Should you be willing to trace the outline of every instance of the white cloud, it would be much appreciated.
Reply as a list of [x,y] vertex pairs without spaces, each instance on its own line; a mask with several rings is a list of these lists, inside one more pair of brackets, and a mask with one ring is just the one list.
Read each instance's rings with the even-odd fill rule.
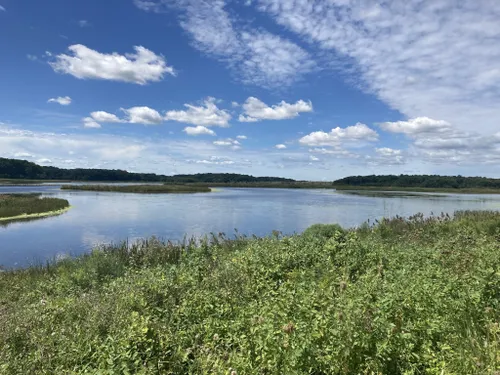
[[199,50],[224,62],[234,71],[237,77],[245,83],[267,87],[290,85],[302,76],[315,68],[315,64],[307,51],[291,41],[263,30],[250,30],[246,27],[240,25],[238,21],[234,21],[226,9],[226,1],[222,0],[203,1],[197,0],[163,0],[155,1],[135,0],[135,4],[142,10],[160,12],[166,8],[175,8],[181,12],[180,25],[191,37],[193,46]]
[[[441,120],[436,120],[422,116],[421,118],[411,119],[407,121],[391,122],[381,123],[380,127],[389,132],[405,134],[410,142],[410,149],[413,157],[425,160],[434,164],[453,164],[457,165],[472,164],[487,164],[496,163],[500,158],[500,134],[485,135],[475,132],[461,130],[449,123]],[[377,151],[379,154],[384,151]]]
[[84,20],[79,20],[78,23],[79,26],[82,27],[82,28],[91,26],[89,22],[90,21]]
[[256,122],[262,120],[279,120],[295,118],[302,112],[312,112],[313,110],[312,103],[301,100],[298,101],[294,104],[290,104],[283,101],[276,105],[270,107],[260,100],[254,97],[249,97],[243,105],[244,115],[243,114],[239,116],[239,122]]
[[216,133],[212,130],[204,126],[197,126],[195,127],[185,127],[183,131],[188,135],[194,136],[201,135],[207,135],[216,136]]
[[151,11],[156,12],[157,10],[158,12],[161,7],[161,3],[155,2],[156,1],[140,0],[134,0],[134,4],[140,9],[146,11]]
[[236,138],[242,140],[246,140],[247,138],[247,136],[243,135],[240,135],[236,136]]
[[36,163],[41,164],[52,164],[52,160],[47,158],[42,158],[37,160],[36,159]]
[[393,166],[406,164],[406,160],[404,154],[402,150],[393,149],[391,148],[384,147],[382,148],[376,148],[374,156],[369,155],[365,155],[365,160],[368,165],[377,166]]
[[385,156],[389,157],[394,156],[398,156],[402,154],[402,151],[385,147],[383,148],[377,148],[375,149],[376,153],[380,155],[381,156]]
[[0,11],[4,11],[5,13],[6,9],[6,8],[0,5]]
[[49,103],[57,103],[64,106],[70,105],[72,103],[72,99],[68,96],[64,96],[66,97],[62,97],[52,98],[47,101]]
[[[376,163],[375,159],[381,156],[374,151],[371,159],[342,155],[348,152],[335,147],[323,148],[311,148],[309,151],[322,160],[316,161],[303,151],[276,152],[265,148],[259,149],[242,148],[235,153],[231,145],[219,146],[199,138],[175,139],[167,136],[151,137],[134,135],[126,136],[108,134],[104,131],[85,133],[69,130],[64,133],[47,133],[25,130],[17,125],[0,125],[0,149],[3,157],[13,157],[17,153],[27,153],[34,155],[34,159],[45,158],[52,160],[52,165],[60,167],[122,169],[138,172],[149,172],[165,174],[216,172],[224,168],[225,172],[250,174],[258,176],[277,176],[317,180],[326,175],[331,180],[345,176],[372,173],[387,174],[411,173],[481,175],[494,177],[500,174],[500,151],[497,146],[491,145],[485,148],[465,149],[443,150],[437,149],[401,150],[406,160],[405,164]],[[70,158],[75,163],[68,163]]]
[[[228,158],[224,157],[215,156],[211,156],[211,157],[207,159],[197,160],[192,160],[192,163],[193,162],[197,164],[218,165],[234,165],[235,163],[234,161]],[[191,161],[190,159],[189,162],[191,162]]]
[[447,132],[451,130],[451,126],[448,122],[441,120],[436,120],[426,117],[418,117],[418,118],[407,120],[409,121],[388,122],[382,123],[379,125],[383,130],[388,131],[394,133],[403,133],[409,135],[415,135],[423,133],[438,133]]
[[241,145],[239,141],[229,138],[228,139],[215,141],[213,143],[214,145],[219,146],[225,147],[229,147],[234,150],[237,150],[241,148]]
[[240,104],[238,102],[234,101],[232,101],[231,104],[233,108],[236,108],[240,106]]
[[90,114],[90,115],[96,122],[113,123],[119,123],[124,122],[114,114],[109,113],[104,111],[95,111]]
[[85,128],[101,128],[101,125],[94,120],[94,119],[90,117],[85,117],[87,118],[83,118],[83,124]]
[[278,149],[286,149],[287,147],[286,145],[282,144],[279,144],[275,145],[275,148]]
[[318,0],[314,2],[299,0],[258,0],[258,9],[272,16],[277,23],[286,27],[314,47],[319,47],[334,67],[347,67],[346,71],[355,84],[359,84],[395,109],[410,117],[417,117],[424,113],[429,117],[442,119],[465,131],[473,127],[482,132],[491,132],[498,128],[500,93],[500,71],[498,64],[500,57],[500,1],[458,2],[454,0],[419,0],[366,2],[354,0]]
[[182,110],[176,111],[174,110],[166,112],[165,116],[165,120],[169,121],[174,121],[201,126],[215,126],[228,127],[231,116],[227,111],[219,109],[215,103],[216,99],[208,97],[204,102],[202,106],[196,106],[189,104],[184,104],[187,110],[183,111]]
[[126,122],[136,124],[157,125],[163,122],[163,119],[159,112],[151,108],[144,106],[134,107],[127,109],[120,109],[125,113],[127,117]]
[[289,40],[267,32],[243,32],[241,35],[241,40],[247,51],[245,59],[242,63],[242,72],[243,82],[264,87],[287,86],[292,84],[301,76],[314,70],[315,65],[308,52]]
[[174,69],[166,64],[165,58],[141,46],[134,47],[136,53],[121,55],[117,53],[107,54],[98,52],[80,44],[69,46],[70,55],[62,54],[56,56],[55,61],[49,62],[54,71],[65,74],[69,74],[80,79],[96,79],[118,81],[144,85],[150,82],[157,82],[162,80],[165,74],[175,75]]
[[299,142],[304,145],[313,146],[330,146],[337,147],[343,144],[362,144],[368,142],[374,142],[378,140],[378,134],[363,123],[357,123],[356,125],[343,128],[338,127],[333,129],[328,133],[321,131],[313,132],[301,138]]
[[37,61],[38,59],[38,57],[34,55],[28,54],[25,56],[31,61]]

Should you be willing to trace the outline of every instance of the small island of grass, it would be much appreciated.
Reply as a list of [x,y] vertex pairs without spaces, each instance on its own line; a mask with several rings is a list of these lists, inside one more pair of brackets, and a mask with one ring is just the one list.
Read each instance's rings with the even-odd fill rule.
[[211,192],[210,188],[206,186],[184,185],[161,185],[156,185],[63,185],[60,189],[67,190],[87,191],[104,192],[138,193],[143,194],[157,194],[180,193],[202,193]]
[[2,222],[44,217],[57,215],[62,213],[69,209],[70,205],[68,201],[64,199],[45,197],[43,197],[39,194],[0,194],[0,220]]

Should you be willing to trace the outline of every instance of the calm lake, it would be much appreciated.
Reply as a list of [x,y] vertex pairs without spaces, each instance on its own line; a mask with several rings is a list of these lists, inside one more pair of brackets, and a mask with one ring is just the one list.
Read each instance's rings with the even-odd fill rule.
[[21,267],[67,255],[77,255],[90,250],[100,244],[116,243],[126,240],[132,241],[152,236],[179,241],[185,236],[200,236],[212,232],[233,235],[236,228],[240,234],[269,235],[274,229],[287,234],[299,232],[316,223],[338,223],[345,227],[357,226],[366,221],[398,215],[408,216],[421,212],[427,215],[453,212],[457,210],[500,210],[500,195],[483,195],[407,194],[384,196],[360,196],[324,190],[306,190],[223,188],[211,193],[177,195],[173,194],[150,195],[90,192],[60,191],[58,184],[28,187],[10,187],[0,186],[0,193],[42,192],[43,194],[68,199],[73,207],[70,211],[60,216],[27,222],[16,222],[0,227],[0,264],[6,268]]

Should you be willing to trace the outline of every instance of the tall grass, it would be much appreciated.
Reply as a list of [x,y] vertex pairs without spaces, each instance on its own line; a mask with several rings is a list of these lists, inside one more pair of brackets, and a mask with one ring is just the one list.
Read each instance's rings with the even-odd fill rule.
[[168,193],[187,193],[210,192],[211,190],[206,186],[182,185],[169,185],[163,184],[165,185],[64,185],[60,188],[66,190],[81,190],[85,191],[108,192],[137,193],[151,194]]
[[0,219],[14,217],[26,214],[26,215],[39,214],[48,212],[61,210],[69,207],[69,203],[67,200],[56,198],[51,198],[45,197],[41,198],[40,194],[0,194]]
[[175,244],[154,239],[137,243],[102,248],[82,257],[44,266],[0,274],[0,374],[496,374],[500,369],[500,212],[462,212],[451,218],[446,215],[430,219],[419,215],[406,219],[397,217],[353,230],[343,230],[335,226],[316,226],[301,235],[283,237],[278,233],[266,238],[238,238],[230,240],[223,235]]

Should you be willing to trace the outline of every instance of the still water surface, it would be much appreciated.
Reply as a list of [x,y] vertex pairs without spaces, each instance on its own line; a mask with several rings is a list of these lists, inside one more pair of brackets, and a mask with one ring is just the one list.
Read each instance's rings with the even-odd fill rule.
[[0,227],[0,264],[7,268],[20,267],[66,255],[77,255],[90,250],[97,245],[157,236],[164,239],[179,240],[186,236],[200,236],[212,232],[233,235],[236,228],[240,234],[269,235],[274,229],[288,234],[299,232],[316,223],[338,223],[345,227],[357,226],[366,221],[398,215],[408,216],[421,212],[426,215],[453,212],[457,210],[500,210],[500,195],[435,195],[421,194],[417,196],[375,197],[358,196],[322,190],[220,188],[217,192],[197,194],[164,194],[152,195],[67,191],[59,191],[59,185],[26,187],[0,187],[0,193],[41,192],[47,195],[68,199],[73,207],[70,211],[60,216],[27,222],[18,222]]

